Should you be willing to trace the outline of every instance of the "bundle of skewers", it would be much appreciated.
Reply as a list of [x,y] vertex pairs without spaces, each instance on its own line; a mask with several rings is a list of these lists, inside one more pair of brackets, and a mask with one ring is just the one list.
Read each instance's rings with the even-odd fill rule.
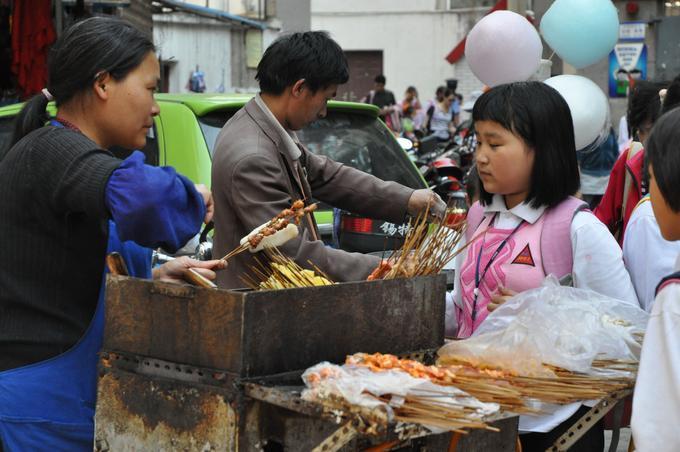
[[339,366],[326,363],[322,363],[306,371],[303,378],[308,388],[303,394],[304,399],[321,404],[326,410],[339,416],[360,418],[360,424],[367,426],[365,433],[376,433],[385,429],[390,422],[401,422],[409,424],[418,424],[434,431],[452,431],[464,433],[469,429],[499,430],[488,425],[487,421],[498,414],[499,408],[497,404],[483,403],[460,390],[450,387],[442,387],[416,378],[397,370],[385,380],[379,375],[351,365]]
[[334,284],[329,277],[324,274],[320,269],[311,263],[309,264],[314,270],[304,269],[290,258],[284,255],[276,248],[268,248],[264,251],[268,261],[266,264],[256,258],[256,265],[251,266],[249,274],[242,275],[241,278],[246,285],[254,290],[276,290],[307,287],[325,286]]
[[387,259],[383,259],[378,267],[369,275],[368,280],[403,278],[410,278],[420,276],[427,276],[440,273],[447,263],[464,250],[467,246],[458,246],[464,236],[465,225],[464,221],[453,225],[441,222],[433,224],[429,222],[429,207],[425,212],[409,222],[408,232],[400,249],[392,253]]
[[633,387],[637,368],[637,361],[601,360],[593,362],[594,367],[601,370],[623,370],[628,372],[628,376],[607,377],[574,373],[567,370],[549,366],[554,373],[553,377],[522,376],[506,370],[483,365],[475,366],[468,361],[448,359],[435,366],[426,366],[416,361],[400,359],[394,355],[372,354],[358,354],[348,357],[346,362],[367,367],[375,372],[400,369],[418,378],[426,378],[441,386],[454,386],[484,402],[498,403],[504,410],[522,414],[540,413],[534,407],[534,401],[557,404],[566,404],[580,401],[601,399],[612,393]]
[[317,209],[318,204],[305,205],[304,201],[300,200],[295,200],[290,208],[282,211],[268,222],[257,228],[245,237],[241,239],[239,246],[223,257],[222,260],[228,260],[233,257],[248,250],[252,253],[256,253],[265,249],[269,249],[282,245],[298,236],[299,232],[298,227],[302,218],[309,215]]

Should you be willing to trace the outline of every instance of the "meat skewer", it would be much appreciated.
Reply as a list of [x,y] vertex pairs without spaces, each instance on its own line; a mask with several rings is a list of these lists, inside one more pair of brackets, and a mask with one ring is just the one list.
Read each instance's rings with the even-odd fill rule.
[[305,207],[303,200],[296,200],[291,207],[280,212],[278,215],[268,222],[254,230],[240,241],[240,245],[222,258],[225,261],[232,257],[248,250],[252,253],[259,252],[266,248],[271,248],[280,246],[298,236],[299,232],[298,227],[302,217],[313,212],[317,209],[317,203]]

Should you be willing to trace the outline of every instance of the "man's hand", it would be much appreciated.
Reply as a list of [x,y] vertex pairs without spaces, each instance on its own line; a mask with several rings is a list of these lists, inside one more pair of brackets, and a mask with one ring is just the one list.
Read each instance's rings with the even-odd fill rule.
[[184,256],[172,260],[153,270],[153,279],[169,282],[180,282],[184,281],[184,274],[187,269],[192,269],[203,276],[212,281],[217,277],[215,271],[224,269],[227,264],[225,261],[219,260],[201,261]]
[[413,192],[408,202],[407,212],[413,216],[417,216],[424,212],[429,207],[429,211],[430,219],[434,219],[443,220],[446,213],[446,205],[442,199],[434,192],[428,189],[421,189]]
[[203,198],[206,209],[206,211],[204,219],[204,223],[207,224],[211,221],[214,213],[214,202],[211,191],[203,184],[195,184],[195,188],[197,191]]
[[504,287],[500,287],[498,294],[492,297],[491,300],[487,306],[487,310],[490,312],[493,312],[518,293]]

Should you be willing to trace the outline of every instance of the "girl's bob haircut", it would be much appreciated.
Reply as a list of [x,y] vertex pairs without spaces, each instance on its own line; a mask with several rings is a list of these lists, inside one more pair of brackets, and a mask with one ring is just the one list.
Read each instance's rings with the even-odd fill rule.
[[[580,186],[580,178],[576,154],[573,124],[569,107],[563,97],[553,88],[541,82],[521,82],[497,86],[482,95],[475,103],[472,114],[473,121],[494,121],[523,140],[529,151],[535,153],[529,193],[525,202],[535,209],[544,206],[549,208],[554,207],[577,192]],[[490,204],[493,196],[480,183],[479,192],[482,205]]]

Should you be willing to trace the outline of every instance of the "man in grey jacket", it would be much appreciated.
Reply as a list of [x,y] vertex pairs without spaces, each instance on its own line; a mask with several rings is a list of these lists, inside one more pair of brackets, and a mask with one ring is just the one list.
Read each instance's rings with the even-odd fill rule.
[[[218,136],[213,157],[212,186],[215,203],[215,230],[214,255],[220,257],[237,247],[241,238],[291,205],[294,200],[303,199],[308,203],[313,198],[348,211],[393,222],[402,222],[406,214],[418,215],[430,204],[435,216],[443,216],[446,206],[440,198],[429,190],[414,190],[393,182],[385,182],[373,176],[309,152],[298,140],[295,131],[326,115],[326,103],[335,96],[337,86],[348,81],[347,62],[341,48],[324,32],[292,33],[278,39],[266,50],[258,67],[257,77],[261,92],[230,119]],[[307,269],[310,261],[337,282],[363,280],[381,261],[377,257],[328,248],[320,239],[313,217],[309,215],[301,224],[299,236],[282,247],[281,251]],[[226,270],[218,274],[218,284],[224,288],[244,287],[240,278],[255,263],[251,253],[244,253],[231,259]]]

